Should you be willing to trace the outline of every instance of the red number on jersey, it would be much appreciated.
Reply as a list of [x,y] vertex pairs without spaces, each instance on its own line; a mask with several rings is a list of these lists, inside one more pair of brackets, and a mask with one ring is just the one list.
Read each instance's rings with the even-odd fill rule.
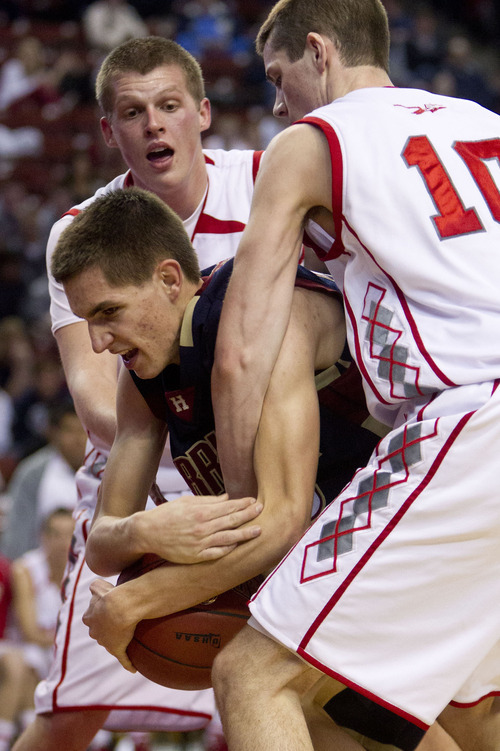
[[[483,226],[474,208],[465,208],[449,176],[434,149],[426,136],[410,137],[402,155],[408,166],[417,166],[440,213],[431,217],[441,238],[446,238],[482,230]],[[500,222],[500,193],[484,161],[500,157],[500,138],[491,140],[472,142],[456,142],[453,147],[464,161],[489,207],[494,219]]]

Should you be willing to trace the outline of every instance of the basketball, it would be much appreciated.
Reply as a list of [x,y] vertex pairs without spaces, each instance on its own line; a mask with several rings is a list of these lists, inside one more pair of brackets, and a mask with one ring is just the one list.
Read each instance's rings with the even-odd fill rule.
[[[185,690],[197,690],[211,687],[211,668],[217,654],[245,624],[250,614],[246,603],[262,579],[257,578],[236,588],[223,593],[207,602],[167,616],[141,621],[136,627],[134,636],[127,649],[127,654],[134,667],[147,678],[163,686]],[[175,565],[153,554],[147,554],[123,571],[118,580],[118,585],[163,565]]]

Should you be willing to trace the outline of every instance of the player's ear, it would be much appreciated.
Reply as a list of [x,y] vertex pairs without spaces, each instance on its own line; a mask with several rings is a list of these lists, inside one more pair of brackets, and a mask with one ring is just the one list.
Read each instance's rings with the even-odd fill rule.
[[328,55],[326,41],[325,37],[318,33],[314,32],[309,32],[306,39],[306,52],[308,51],[313,57],[314,63],[320,73],[324,72],[326,65]]
[[104,140],[107,146],[111,148],[119,148],[115,140],[111,124],[107,118],[104,115],[100,120],[100,125]]
[[207,98],[203,98],[200,103],[200,132],[204,132],[210,127],[211,123],[211,107],[210,102]]
[[163,259],[158,265],[155,272],[163,288],[172,300],[176,299],[179,293],[183,280],[183,274],[179,263],[173,259]]

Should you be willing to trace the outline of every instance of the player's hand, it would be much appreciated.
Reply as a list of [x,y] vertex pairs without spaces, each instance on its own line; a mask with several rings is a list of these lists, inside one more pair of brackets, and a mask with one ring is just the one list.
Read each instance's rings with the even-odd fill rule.
[[102,579],[95,579],[90,586],[91,598],[90,603],[82,618],[83,622],[89,629],[89,634],[112,655],[117,658],[124,668],[133,673],[137,672],[126,654],[126,650],[134,634],[136,623],[131,621],[131,609],[127,603],[127,589],[120,587],[115,587],[109,582]]
[[229,553],[239,544],[252,539],[260,535],[261,529],[258,525],[250,523],[262,512],[263,504],[252,498],[229,499],[226,494],[219,496],[183,496],[150,510],[141,513],[135,532],[140,538],[142,547],[172,562],[187,564],[218,559]]

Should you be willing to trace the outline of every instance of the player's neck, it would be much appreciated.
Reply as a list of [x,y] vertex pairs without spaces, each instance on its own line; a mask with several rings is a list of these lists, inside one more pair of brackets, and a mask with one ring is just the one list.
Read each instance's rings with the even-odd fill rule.
[[197,209],[204,198],[207,188],[208,178],[204,161],[201,169],[199,169],[186,180],[183,184],[173,187],[167,186],[159,196],[170,208],[174,210],[183,221],[189,218]]

